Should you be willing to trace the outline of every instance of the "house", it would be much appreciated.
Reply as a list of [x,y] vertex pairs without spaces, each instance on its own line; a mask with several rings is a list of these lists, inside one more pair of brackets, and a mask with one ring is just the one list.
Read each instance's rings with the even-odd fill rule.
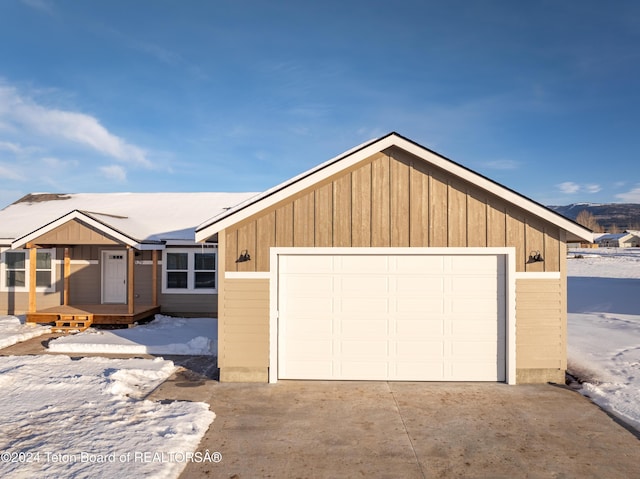
[[195,227],[211,216],[244,201],[256,193],[136,193],[92,194],[29,194],[0,211],[0,314],[27,314],[27,321],[37,322],[68,321],[90,320],[94,323],[131,323],[160,312],[190,316],[217,314],[217,248],[215,243],[194,243]]
[[220,260],[218,264],[219,365],[221,381],[275,381],[279,379],[452,381],[563,382],[566,365],[566,246],[569,241],[593,241],[591,231],[527,198],[393,132],[354,149],[215,216],[198,227],[194,236],[198,242],[217,242]]
[[623,233],[607,234],[598,235],[595,239],[596,244],[601,247],[614,247],[619,248],[636,247],[640,247],[640,236],[639,232],[627,231]]

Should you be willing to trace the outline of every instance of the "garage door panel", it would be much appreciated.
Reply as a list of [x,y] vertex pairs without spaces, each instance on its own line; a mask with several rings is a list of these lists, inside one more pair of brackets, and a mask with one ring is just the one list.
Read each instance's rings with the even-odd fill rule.
[[279,344],[279,377],[294,379],[450,380],[504,380],[505,362],[504,259],[497,255],[379,255],[354,254],[324,255],[320,260],[311,259],[314,255],[284,255],[287,261],[281,261],[278,274]]
[[293,360],[287,363],[285,376],[291,378],[301,378],[318,380],[331,378],[334,374],[333,370],[332,363],[328,361],[297,361]]
[[339,353],[341,361],[348,360],[375,360],[386,359],[388,355],[388,342],[384,340],[340,340]]
[[428,273],[434,271],[443,271],[446,257],[433,255],[399,255],[394,257],[397,271],[408,272],[413,272]]
[[349,314],[358,317],[369,317],[381,312],[386,313],[389,309],[389,302],[387,298],[383,298],[377,297],[373,298],[365,297],[341,297],[337,303],[339,309],[339,313],[344,315]]
[[443,362],[439,361],[424,361],[420,362],[412,361],[397,361],[394,373],[394,380],[407,381],[430,381],[435,380],[432,378],[444,378],[445,374]]
[[297,274],[308,275],[309,270],[315,273],[332,273],[334,269],[333,260],[333,256],[322,255],[288,256],[279,256],[279,266],[281,271],[285,271],[289,274]]
[[314,320],[309,320],[303,316],[299,316],[299,321],[287,323],[287,334],[293,337],[304,339],[313,340],[315,339],[320,340],[333,337],[333,324],[328,315],[326,319]]
[[365,319],[347,319],[340,321],[339,320],[341,337],[346,339],[357,338],[365,339],[385,337],[388,332],[388,321],[384,318],[381,319],[367,318]]
[[386,272],[388,269],[389,260],[387,256],[381,255],[371,256],[347,255],[336,257],[335,272],[340,273],[352,274],[355,272],[365,273]]
[[403,341],[400,343],[396,343],[395,353],[398,362],[407,362],[409,361],[418,363],[426,361],[437,361],[441,362],[444,358],[444,344],[440,341]]
[[342,380],[384,380],[389,375],[386,362],[378,360],[366,361],[354,361],[344,360],[339,364],[339,369],[335,370],[335,374]]
[[444,280],[441,275],[433,276],[429,276],[423,273],[424,274],[404,275],[395,275],[396,286],[396,292],[403,295],[422,294],[428,293],[433,295],[438,294],[442,294],[444,291]]
[[440,338],[444,333],[444,325],[443,320],[415,319],[403,319],[395,321],[395,330],[396,336],[400,338],[413,339],[433,338],[434,337]]
[[441,297],[432,297],[424,296],[426,297],[402,298],[396,298],[396,302],[395,311],[399,313],[412,313],[412,316],[419,312],[425,316],[443,314],[445,311],[445,304]]

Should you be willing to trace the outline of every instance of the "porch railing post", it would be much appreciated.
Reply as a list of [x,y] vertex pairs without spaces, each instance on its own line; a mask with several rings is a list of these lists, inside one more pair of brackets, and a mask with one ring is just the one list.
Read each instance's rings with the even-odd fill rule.
[[135,252],[134,248],[130,247],[128,249],[128,301],[128,313],[133,315],[135,310],[135,288],[134,281],[135,277],[134,273],[135,261]]
[[36,285],[37,257],[37,248],[31,244],[26,245],[29,249],[29,290],[28,305],[28,309],[30,313],[35,313],[37,308],[36,291]]

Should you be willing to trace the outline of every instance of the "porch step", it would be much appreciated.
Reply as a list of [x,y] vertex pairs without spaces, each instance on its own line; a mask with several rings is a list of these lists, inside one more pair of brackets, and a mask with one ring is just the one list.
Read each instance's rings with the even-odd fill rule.
[[61,332],[67,334],[73,332],[80,332],[89,328],[93,322],[93,314],[60,314],[58,318],[55,322],[56,323],[55,327],[52,327],[52,332]]

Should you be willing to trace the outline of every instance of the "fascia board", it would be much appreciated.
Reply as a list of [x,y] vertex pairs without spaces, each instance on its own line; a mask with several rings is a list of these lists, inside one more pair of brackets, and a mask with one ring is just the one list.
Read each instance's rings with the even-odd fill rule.
[[24,247],[26,244],[44,234],[72,220],[76,219],[81,221],[126,245],[138,249],[140,246],[139,242],[108,226],[101,222],[96,220],[90,216],[77,210],[71,212],[53,221],[22,237],[15,240],[12,244],[13,249]]

